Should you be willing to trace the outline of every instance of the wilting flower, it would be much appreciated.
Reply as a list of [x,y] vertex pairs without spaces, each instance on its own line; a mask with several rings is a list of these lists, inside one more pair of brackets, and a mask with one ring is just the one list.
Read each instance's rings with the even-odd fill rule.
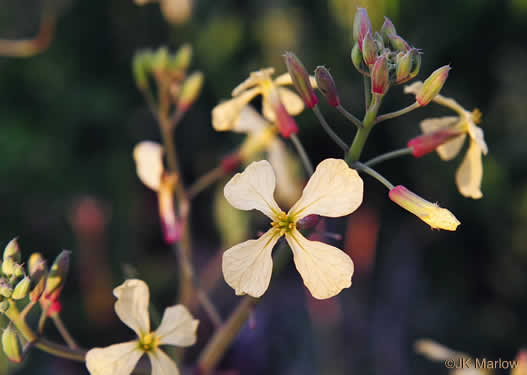
[[162,224],[165,241],[169,244],[176,242],[180,239],[183,229],[185,219],[187,214],[185,205],[180,206],[179,218],[176,214],[174,207],[174,188],[178,181],[178,177],[165,171],[163,164],[163,150],[162,146],[154,142],[148,141],[143,141],[135,146],[133,154],[139,179],[148,187],[157,192],[158,196],[159,211]]
[[[482,197],[482,193],[480,189],[483,175],[482,154],[487,154],[488,150],[484,137],[483,130],[476,125],[481,119],[481,113],[477,109],[471,112],[467,111],[452,98],[448,98],[439,94],[434,97],[433,101],[438,103],[451,109],[458,113],[458,116],[450,116],[423,120],[420,125],[424,134],[451,132],[456,132],[458,135],[437,147],[437,151],[442,160],[451,160],[459,153],[464,143],[467,133],[470,140],[468,149],[463,160],[456,173],[456,182],[458,189],[463,196],[478,199]],[[416,94],[420,89],[422,82],[416,82],[405,88],[405,93],[409,93]]]
[[[273,80],[271,77],[274,72],[274,68],[267,68],[251,73],[248,79],[243,82],[234,89],[232,93],[233,98],[218,105],[212,110],[212,122],[215,129],[219,131],[231,130],[238,119],[243,109],[252,99],[258,95],[262,95],[263,99],[262,108],[264,117],[270,121],[275,122],[282,134],[286,137],[293,133],[297,132],[296,125],[290,115],[298,115],[304,108],[304,102],[297,94],[290,90],[279,86],[290,85],[293,83],[289,73],[282,74]],[[316,81],[311,77],[311,85],[316,88]]]
[[126,281],[120,286],[113,290],[116,297],[115,310],[120,319],[138,335],[136,340],[101,348],[90,349],[86,356],[86,365],[91,375],[128,375],[132,372],[142,355],[146,353],[150,359],[153,375],[180,374],[176,365],[160,348],[161,345],[173,345],[181,347],[192,346],[195,342],[198,322],[182,304],[169,307],[165,310],[160,326],[155,331],[151,331],[148,309],[149,305],[149,290],[147,285],[143,280],[131,279]]
[[225,196],[231,205],[242,210],[257,209],[272,220],[271,228],[258,239],[247,241],[232,247],[224,253],[222,267],[225,280],[235,291],[237,295],[249,294],[254,297],[260,297],[267,290],[271,277],[273,265],[271,253],[274,246],[283,235],[293,251],[295,265],[306,286],[316,299],[325,299],[336,295],[344,288],[350,287],[353,270],[353,263],[349,256],[339,249],[321,242],[308,240],[296,228],[298,221],[307,216],[313,214],[330,217],[338,217],[350,214],[361,205],[363,194],[363,183],[357,172],[349,167],[342,159],[326,159],[320,163],[304,189],[301,197],[286,214],[280,209],[273,196],[276,183],[275,175],[270,164],[264,160],[250,164],[243,173],[236,174],[227,184],[224,189]]

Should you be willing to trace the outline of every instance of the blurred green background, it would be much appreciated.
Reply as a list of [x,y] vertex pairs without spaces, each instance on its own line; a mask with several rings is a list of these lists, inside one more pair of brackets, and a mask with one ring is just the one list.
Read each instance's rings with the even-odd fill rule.
[[[455,2],[402,0],[256,1],[194,1],[191,17],[184,23],[170,26],[164,19],[157,3],[139,7],[131,0],[81,1],[58,1],[59,14],[55,38],[47,51],[28,59],[0,57],[0,245],[18,234],[25,256],[38,249],[51,261],[63,248],[73,250],[72,270],[63,297],[63,318],[83,347],[100,346],[128,340],[131,332],[113,315],[111,289],[132,273],[150,283],[153,303],[160,308],[174,303],[178,269],[174,255],[162,241],[155,195],[137,180],[131,149],[141,139],[160,140],[156,124],[133,82],[130,62],[136,50],[167,45],[173,49],[188,41],[195,49],[192,68],[203,71],[206,79],[203,93],[175,133],[186,181],[191,181],[212,168],[244,138],[235,134],[213,132],[209,111],[253,70],[273,65],[279,73],[286,71],[281,56],[287,49],[295,52],[310,70],[321,64],[331,69],[345,107],[363,117],[362,79],[350,63],[351,25],[356,6],[367,7],[374,28],[380,28],[385,14],[393,21],[399,34],[424,52],[420,80],[441,65],[451,64],[453,68],[442,94],[456,98],[466,109],[480,108],[489,152],[484,159],[483,200],[464,199],[457,191],[453,177],[461,159],[444,163],[434,154],[416,160],[410,157],[387,162],[378,168],[386,177],[451,210],[462,222],[456,233],[434,231],[389,200],[385,188],[366,176],[364,205],[347,220],[331,220],[328,228],[345,235],[343,246],[357,265],[352,287],[327,303],[315,302],[306,292],[292,264],[272,280],[272,286],[220,366],[224,370],[239,370],[239,374],[447,374],[447,369],[414,353],[413,342],[426,336],[455,349],[491,359],[512,359],[527,342],[527,151],[527,47],[527,0],[464,0]],[[364,159],[404,146],[417,133],[419,120],[447,113],[433,104],[376,128],[364,152]],[[202,270],[223,249],[212,210],[216,188],[210,188],[195,201],[192,218],[197,270]],[[24,38],[37,34],[41,2],[0,0],[0,38]],[[341,155],[308,110],[299,116],[300,137],[314,162]],[[32,351],[27,361],[8,370],[22,374],[88,373],[82,366]],[[212,295],[225,317],[238,299],[222,280]],[[328,106],[321,104],[328,120],[347,142],[352,141],[353,127]],[[392,111],[412,103],[399,86],[391,90],[380,112]],[[191,363],[213,328],[201,312],[200,340],[187,358]],[[61,340],[50,323],[45,335]],[[254,224],[251,236],[263,227]],[[8,372],[4,358],[1,372]]]

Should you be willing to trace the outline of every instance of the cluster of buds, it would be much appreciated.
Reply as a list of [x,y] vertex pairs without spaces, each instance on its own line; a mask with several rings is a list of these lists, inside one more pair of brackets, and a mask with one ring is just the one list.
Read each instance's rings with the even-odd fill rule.
[[[30,306],[40,302],[43,310],[49,315],[57,314],[60,310],[59,296],[62,290],[69,267],[70,251],[64,251],[58,256],[48,273],[45,260],[40,253],[33,253],[28,260],[27,269],[21,261],[21,251],[16,237],[8,243],[3,253],[0,281],[0,311],[3,313],[7,312],[11,305],[28,297]],[[22,352],[19,338],[16,329],[10,326],[3,331],[2,342],[3,351],[11,361],[18,362],[22,360]]]
[[166,47],[161,47],[155,51],[149,50],[142,50],[135,54],[133,61],[133,72],[137,87],[143,92],[149,93],[149,83],[152,78],[158,86],[158,92],[162,96],[158,98],[161,105],[169,105],[173,103],[178,111],[185,112],[194,102],[200,93],[203,82],[203,74],[200,72],[194,72],[189,75],[187,71],[192,58],[192,49],[190,45],[184,45],[171,55]]
[[351,55],[352,61],[356,69],[362,74],[371,77],[372,84],[371,89],[373,94],[384,96],[392,84],[402,84],[416,77],[419,72],[421,64],[421,51],[413,47],[404,39],[398,35],[392,22],[387,17],[380,31],[373,32],[367,12],[364,8],[358,8],[355,16],[353,28],[353,36],[354,44]]

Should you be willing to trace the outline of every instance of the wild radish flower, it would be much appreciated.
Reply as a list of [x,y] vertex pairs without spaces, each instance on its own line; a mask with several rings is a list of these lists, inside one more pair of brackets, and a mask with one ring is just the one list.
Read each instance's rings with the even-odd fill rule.
[[189,311],[182,305],[177,305],[166,308],[160,325],[155,331],[151,331],[148,309],[149,305],[149,290],[147,285],[144,281],[136,279],[128,279],[120,286],[114,289],[114,294],[117,299],[115,306],[115,310],[120,319],[138,335],[136,340],[101,348],[90,349],[86,356],[86,365],[91,375],[126,375],[131,374],[140,358],[146,353],[150,359],[153,375],[173,374],[178,375],[179,371],[175,363],[160,349],[160,345],[173,345],[181,347],[192,346],[196,341],[196,332],[199,321],[193,318]]
[[179,217],[177,217],[174,206],[174,189],[178,179],[176,175],[170,174],[165,171],[163,164],[163,150],[162,146],[154,142],[148,141],[143,141],[135,146],[133,154],[139,179],[148,187],[156,192],[158,196],[159,211],[165,240],[166,243],[171,244],[178,241],[181,236],[186,215],[186,209],[184,205],[180,207]]
[[[293,133],[297,132],[296,122],[289,116],[299,114],[304,108],[304,102],[297,94],[290,90],[279,86],[290,85],[293,83],[291,77],[288,73],[278,76],[274,81],[271,77],[274,72],[274,68],[267,68],[251,73],[248,79],[243,82],[234,89],[232,93],[233,98],[218,105],[212,110],[212,119],[213,127],[219,131],[231,130],[238,119],[243,109],[252,99],[258,95],[262,95],[263,99],[262,109],[265,118],[270,121],[275,122],[279,130],[285,137],[289,137]],[[310,78],[312,87],[317,87],[314,78]]]
[[412,213],[431,226],[431,228],[455,231],[457,227],[460,223],[454,215],[448,210],[440,207],[436,204],[428,201],[422,198],[401,185],[399,185],[390,190],[389,195],[390,199],[406,210]]
[[349,167],[342,159],[326,159],[319,164],[304,189],[301,197],[286,214],[280,209],[273,196],[276,183],[275,175],[270,164],[265,160],[251,163],[243,173],[236,174],[227,184],[224,189],[225,196],[229,203],[236,208],[243,210],[257,209],[272,220],[270,229],[258,239],[247,241],[232,247],[224,253],[222,267],[225,280],[235,291],[237,295],[249,294],[254,297],[260,297],[267,290],[271,277],[273,265],[271,253],[274,246],[283,235],[293,251],[295,265],[306,286],[316,299],[326,299],[336,295],[344,288],[350,287],[353,270],[353,263],[349,256],[337,248],[321,242],[307,240],[296,227],[299,220],[312,214],[330,217],[338,217],[350,214],[361,205],[363,194],[363,183],[357,172]]
[[[448,98],[438,94],[433,101],[449,108],[457,112],[459,116],[450,116],[423,120],[420,125],[422,130],[425,135],[432,134],[437,134],[446,132],[458,134],[456,136],[437,147],[437,151],[442,160],[450,160],[458,155],[464,143],[467,133],[470,140],[468,149],[463,160],[456,173],[456,183],[459,191],[463,196],[478,199],[483,196],[480,188],[483,174],[482,154],[487,155],[488,149],[484,137],[483,130],[477,126],[481,119],[481,113],[477,109],[471,112],[467,111],[452,98]],[[416,82],[409,86],[405,87],[405,92],[415,94],[420,88],[422,82]]]

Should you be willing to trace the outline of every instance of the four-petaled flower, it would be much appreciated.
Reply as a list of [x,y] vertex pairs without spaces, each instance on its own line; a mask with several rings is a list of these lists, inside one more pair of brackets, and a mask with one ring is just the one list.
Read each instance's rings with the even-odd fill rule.
[[[428,134],[443,132],[446,130],[459,134],[438,147],[437,151],[442,160],[450,160],[458,155],[464,143],[467,134],[469,135],[470,141],[468,149],[464,158],[456,173],[456,183],[459,191],[463,196],[478,199],[483,196],[480,188],[483,175],[482,154],[487,154],[488,150],[484,137],[483,130],[476,125],[481,119],[481,113],[477,109],[472,112],[467,111],[452,98],[448,98],[439,94],[434,97],[433,101],[441,105],[448,107],[458,113],[458,116],[449,116],[438,118],[425,119],[420,123],[423,133]],[[416,82],[411,85],[404,88],[405,93],[417,94],[423,82]]]
[[237,295],[249,294],[254,297],[260,297],[267,289],[270,281],[273,265],[271,253],[274,246],[283,235],[294,254],[294,262],[306,286],[316,299],[325,299],[336,295],[344,288],[350,287],[354,267],[352,261],[348,255],[339,249],[324,243],[306,239],[295,226],[299,220],[312,214],[330,217],[340,217],[350,214],[360,206],[363,196],[363,182],[356,171],[348,167],[345,161],[337,159],[326,159],[319,164],[304,189],[301,197],[286,214],[280,209],[273,197],[276,181],[272,166],[265,160],[251,163],[243,173],[236,174],[225,186],[224,193],[226,198],[233,207],[243,210],[257,209],[272,220],[270,229],[258,239],[250,240],[234,246],[224,253],[222,267],[225,280],[235,291]]
[[164,375],[169,374],[178,375],[179,371],[174,361],[160,349],[161,345],[173,345],[183,347],[193,345],[196,340],[196,331],[199,322],[193,318],[189,311],[182,305],[169,306],[165,311],[161,323],[157,330],[151,331],[148,309],[149,301],[149,290],[147,285],[143,280],[131,279],[126,281],[120,286],[113,290],[116,297],[115,310],[122,322],[135,331],[139,339],[124,343],[116,344],[103,348],[93,348],[86,354],[86,365],[91,375],[127,375],[131,373],[142,355],[146,353],[151,360],[152,375]]
[[[212,122],[215,129],[219,131],[231,130],[238,119],[242,110],[252,99],[258,95],[262,95],[262,109],[264,117],[270,121],[275,122],[282,135],[288,137],[293,133],[297,133],[297,127],[295,121],[289,116],[299,114],[304,108],[304,102],[297,94],[290,90],[278,86],[290,85],[293,83],[289,73],[282,74],[273,80],[271,77],[274,72],[274,68],[267,68],[252,72],[248,78],[234,89],[232,93],[233,98],[218,105],[212,110]],[[310,77],[313,87],[316,87],[316,81]]]

